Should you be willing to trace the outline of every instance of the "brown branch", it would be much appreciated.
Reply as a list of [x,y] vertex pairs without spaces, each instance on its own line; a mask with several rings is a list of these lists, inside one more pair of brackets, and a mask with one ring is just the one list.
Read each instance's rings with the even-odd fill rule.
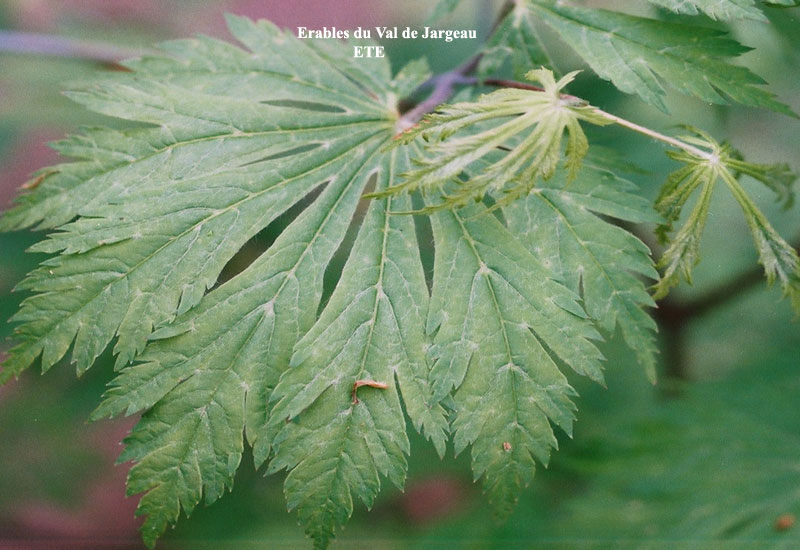
[[469,84],[472,80],[465,77],[476,69],[483,53],[479,53],[458,67],[450,71],[434,76],[425,83],[420,88],[434,86],[432,91],[427,98],[405,113],[399,118],[396,126],[398,133],[404,131],[418,123],[425,115],[435,110],[437,106],[449,100],[455,92],[456,86],[460,84]]
[[[484,53],[480,51],[471,58],[452,70],[433,76],[421,85],[416,91],[432,87],[432,91],[427,98],[403,114],[398,120],[396,127],[398,133],[404,131],[418,123],[425,115],[435,110],[437,106],[449,100],[455,92],[456,85],[475,85],[476,79],[467,77],[476,70]],[[498,14],[489,31],[488,36],[492,35],[506,16],[513,10],[515,3],[511,0],[507,0]]]

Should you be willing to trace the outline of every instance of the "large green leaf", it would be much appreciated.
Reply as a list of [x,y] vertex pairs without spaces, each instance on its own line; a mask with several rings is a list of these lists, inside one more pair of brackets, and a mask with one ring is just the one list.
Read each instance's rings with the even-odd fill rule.
[[[274,431],[267,426],[269,396],[288,364],[299,338],[314,325],[322,293],[323,277],[353,218],[364,189],[375,176],[388,186],[399,153],[386,153],[397,119],[396,103],[428,77],[425,63],[411,63],[393,82],[384,59],[361,64],[351,59],[348,46],[301,42],[268,23],[230,17],[231,30],[248,50],[207,38],[164,44],[164,57],[148,57],[126,63],[134,72],[116,74],[71,94],[95,111],[154,125],[125,131],[93,129],[58,144],[59,151],[80,160],[47,171],[3,218],[3,228],[58,227],[58,231],[34,248],[40,252],[61,253],[30,275],[19,287],[33,291],[16,317],[18,343],[3,366],[2,379],[14,377],[41,355],[44,371],[57,362],[74,342],[73,361],[84,372],[116,335],[119,373],[94,417],[145,412],[129,438],[122,459],[136,461],[129,478],[129,493],[145,492],[138,513],[147,515],[142,536],[150,546],[182,510],[189,514],[202,498],[211,503],[230,487],[241,458],[245,432],[259,464],[269,457]],[[425,430],[443,450],[447,426],[440,408],[430,400],[421,336],[428,295],[423,276],[414,271],[415,237],[411,220],[394,217],[389,229],[403,228],[404,239],[381,258],[388,265],[402,267],[418,285],[397,312],[402,333],[391,335],[408,346],[409,357],[394,356],[389,367],[403,383],[405,407],[417,427]],[[312,201],[263,255],[240,274],[207,295],[226,263],[249,239],[306,196]],[[387,296],[406,288],[387,271]],[[391,419],[405,437],[403,411],[397,407]]]
[[[127,64],[136,72],[116,75],[72,93],[72,97],[99,112],[159,126],[124,132],[92,130],[61,145],[62,152],[88,159],[47,173],[35,193],[25,196],[20,205],[3,216],[2,228],[60,225],[59,230],[34,248],[41,252],[63,252],[30,275],[19,287],[38,293],[26,301],[14,320],[22,323],[16,334],[19,342],[4,365],[2,380],[19,373],[41,354],[45,371],[63,356],[75,339],[73,358],[79,372],[85,371],[117,334],[118,367],[128,363],[143,347],[153,328],[192,308],[215,283],[223,266],[242,245],[302,197],[346,168],[359,151],[377,147],[376,135],[387,135],[392,129],[391,99],[395,95],[386,85],[377,89],[354,69],[348,72],[329,62],[327,51],[297,40],[267,24],[231,18],[231,29],[251,52],[208,38],[166,44],[164,48],[172,57],[147,58]],[[299,64],[309,67],[300,77],[293,68]],[[388,84],[387,66],[380,72]],[[61,225],[79,214],[80,219]]]

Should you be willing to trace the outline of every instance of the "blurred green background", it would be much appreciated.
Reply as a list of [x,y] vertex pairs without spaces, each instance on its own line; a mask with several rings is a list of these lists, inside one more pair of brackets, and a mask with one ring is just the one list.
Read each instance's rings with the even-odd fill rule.
[[[580,393],[574,439],[559,433],[560,449],[522,497],[514,515],[504,524],[495,523],[470,473],[468,453],[440,461],[430,445],[414,436],[406,492],[387,487],[369,514],[360,506],[334,546],[340,548],[800,548],[800,340],[800,326],[778,291],[741,275],[751,271],[757,260],[747,227],[733,199],[722,192],[716,194],[693,287],[680,286],[662,307],[662,369],[658,386],[651,386],[617,337],[603,345],[607,360],[607,390],[575,377],[572,382]],[[0,548],[140,548],[134,512],[137,498],[124,498],[125,465],[113,465],[122,439],[136,419],[85,423],[112,371],[106,357],[80,381],[65,363],[43,377],[33,370],[0,390]],[[0,7],[0,28],[63,36],[136,55],[157,41],[201,33],[227,38],[222,15],[225,11],[270,19],[284,26],[420,25],[431,5],[426,1],[287,2],[278,0],[4,0]],[[87,124],[118,124],[70,104],[59,92],[65,81],[86,79],[110,66],[77,58],[0,52],[0,210],[7,207],[15,191],[33,171],[57,160],[44,143]],[[664,115],[585,72],[571,91],[605,109],[645,125],[670,133],[678,123],[691,123],[733,143],[753,162],[787,161],[800,172],[800,123],[787,117],[743,107],[713,107],[676,94],[670,96],[671,116]],[[162,548],[280,548],[311,547],[285,508],[279,475],[265,478],[245,456],[232,494],[184,519],[158,544]],[[779,97],[800,112],[800,9],[766,9],[771,23],[735,23],[730,30],[744,43],[756,49],[740,60],[767,79]],[[630,176],[647,196],[654,196],[672,166],[661,145],[614,128],[594,131],[594,142],[612,146],[647,171]],[[24,296],[10,290],[41,258],[23,251],[42,235],[27,232],[0,235],[0,322],[9,319]],[[427,55],[435,70],[446,70],[468,57],[478,45],[456,41],[435,47],[398,41],[386,44],[395,67],[418,55]],[[782,211],[765,189],[744,182],[782,234],[796,243],[800,235],[799,208]],[[467,0],[443,26],[478,29],[484,36],[498,3]],[[587,5],[626,9],[656,17],[670,17],[638,2],[586,1]],[[706,310],[695,310],[693,305],[732,280],[741,282]],[[554,47],[561,71],[581,67],[574,55],[556,41]],[[246,246],[240,263],[264,249],[273,237],[265,233]],[[11,325],[0,323],[0,353],[7,348]],[[670,317],[675,312],[690,312],[687,317]]]

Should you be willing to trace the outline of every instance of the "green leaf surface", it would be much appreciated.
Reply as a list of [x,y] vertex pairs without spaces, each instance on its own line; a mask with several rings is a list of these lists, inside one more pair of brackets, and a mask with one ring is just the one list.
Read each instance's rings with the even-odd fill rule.
[[570,434],[575,408],[570,398],[575,394],[559,368],[562,363],[597,381],[602,381],[599,352],[589,340],[600,337],[587,321],[574,293],[552,280],[550,272],[532,255],[483,207],[476,205],[455,211],[441,211],[431,217],[436,249],[432,296],[426,330],[434,337],[430,354],[434,362],[431,373],[436,397],[441,398],[455,388],[453,427],[456,453],[472,443],[472,463],[476,479],[482,476],[491,504],[500,516],[510,512],[520,492],[533,478],[536,459],[547,465],[551,449],[557,445],[551,423]]
[[[405,457],[410,451],[400,400],[401,394],[412,423],[434,441],[439,454],[443,455],[448,428],[443,408],[433,400],[428,381],[423,320],[428,308],[428,293],[417,247],[413,220],[406,216],[390,216],[392,208],[409,209],[408,197],[389,197],[372,201],[341,278],[318,322],[298,343],[291,364],[273,393],[272,423],[281,429],[275,439],[275,455],[269,470],[289,469],[285,490],[290,510],[296,508],[302,523],[318,545],[323,547],[350,515],[355,497],[370,507],[380,487],[380,476],[387,477],[395,486],[403,487],[407,466]],[[379,191],[391,185],[397,172],[405,170],[408,164],[407,152],[394,149],[384,160],[375,175]]]
[[[341,172],[339,178],[280,235],[270,248],[246,270],[211,293],[198,306],[152,336],[154,340],[134,365],[121,371],[94,416],[99,417],[148,410],[127,442],[122,459],[139,462],[130,472],[129,483],[130,492],[146,492],[139,510],[148,516],[144,526],[145,539],[149,544],[178,516],[181,505],[188,515],[204,493],[207,504],[213,502],[233,483],[233,476],[242,454],[244,430],[254,449],[255,461],[260,464],[268,457],[271,439],[266,435],[267,403],[270,393],[287,366],[296,341],[313,324],[322,292],[324,270],[343,237],[374,162],[375,150],[363,157],[354,157],[349,172]],[[194,476],[181,475],[188,470],[196,471]]]
[[748,19],[763,22],[768,21],[763,13],[756,5],[755,0],[648,0],[653,4],[680,14],[695,15],[702,13],[713,19],[726,20]]
[[520,241],[527,244],[531,252],[552,271],[555,277],[581,296],[587,314],[596,321],[603,330],[611,335],[618,324],[627,343],[637,354],[638,360],[653,381],[655,376],[655,323],[643,308],[655,306],[639,276],[658,279],[648,248],[630,232],[612,223],[608,219],[637,223],[656,223],[660,220],[646,199],[634,194],[636,187],[631,183],[616,176],[611,172],[593,165],[590,159],[570,184],[562,170],[553,179],[543,183],[524,199],[516,202],[503,210],[509,229]]
[[[232,31],[253,53],[207,38],[166,44],[165,51],[175,57],[147,58],[129,63],[134,73],[118,74],[73,93],[73,97],[98,112],[160,126],[125,132],[94,131],[61,145],[62,152],[88,158],[96,143],[101,145],[99,155],[47,176],[36,191],[3,217],[3,228],[26,227],[47,219],[46,226],[62,223],[80,214],[80,218],[61,227],[33,249],[62,255],[47,261],[19,286],[38,294],[28,298],[14,320],[23,324],[15,331],[19,344],[12,350],[0,378],[15,376],[41,355],[43,371],[63,357],[75,339],[73,359],[79,373],[86,370],[117,334],[117,367],[125,365],[143,348],[153,328],[192,308],[215,283],[221,269],[242,245],[302,197],[347,167],[354,153],[375,145],[374,137],[392,128],[388,79],[377,90],[356,68],[346,72],[328,62],[329,54],[267,25],[231,18]],[[310,67],[301,77],[293,69],[299,62]]]

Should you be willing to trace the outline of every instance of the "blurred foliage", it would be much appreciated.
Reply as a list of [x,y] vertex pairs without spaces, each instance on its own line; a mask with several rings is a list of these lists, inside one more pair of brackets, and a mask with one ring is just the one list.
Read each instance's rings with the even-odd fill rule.
[[[800,387],[800,328],[776,290],[763,290],[763,284],[686,326],[685,352],[692,382],[682,383],[679,397],[668,398],[628,365],[635,360],[618,338],[606,345],[608,390],[573,380],[580,393],[580,415],[572,441],[560,433],[561,450],[553,456],[549,470],[541,469],[512,517],[502,525],[492,523],[478,486],[472,484],[467,454],[440,462],[432,447],[411,431],[413,449],[406,493],[386,489],[369,515],[359,507],[335,548],[514,548],[534,545],[538,548],[800,548],[800,541],[800,495],[798,391]],[[32,372],[0,391],[0,547],[8,537],[35,538],[48,533],[17,522],[20,514],[31,502],[44,501],[63,508],[84,506],[87,485],[112,466],[108,452],[96,444],[85,421],[111,371],[107,361],[80,381],[62,364],[45,378]],[[584,74],[571,91],[604,109],[659,130],[669,131],[676,122],[690,122],[728,140],[749,157],[768,162],[784,160],[800,171],[800,137],[795,120],[759,110],[705,105],[697,100],[668,94],[670,117]],[[279,476],[263,477],[247,455],[236,481],[236,491],[208,509],[202,507],[163,539],[160,548],[295,548],[305,540],[286,511]],[[78,60],[0,54],[0,166],[8,165],[20,139],[42,128],[57,135],[99,121],[59,96],[64,81],[87,78],[98,65]],[[84,15],[73,1],[45,31],[84,38],[113,40],[118,45],[137,47],[192,31],[179,7],[219,19],[232,2],[172,0],[158,4],[160,25],[142,17],[94,18]],[[733,23],[733,35],[756,50],[742,58],[744,63],[758,69],[781,99],[799,111],[800,9],[764,8],[771,24]],[[714,198],[694,287],[680,286],[675,297],[683,300],[700,294],[756,263],[747,228],[732,198],[720,193]],[[647,172],[630,176],[651,199],[674,166],[657,144],[614,128],[589,135],[597,143],[605,141],[628,153],[626,160],[647,167]],[[10,290],[39,259],[23,252],[39,236],[20,233],[0,236],[0,321],[8,319],[24,297]],[[449,68],[470,54],[469,44],[435,52],[423,44],[389,43],[393,66],[425,53],[436,70]],[[798,206],[784,212],[766,190],[744,183],[783,235],[797,234]],[[487,7],[479,0],[439,22],[440,26],[488,28]],[[11,0],[0,5],[0,28],[19,26],[25,0]],[[426,17],[426,2],[412,2],[414,8],[398,25],[415,25]],[[561,46],[552,53],[564,69],[581,68],[574,56]],[[271,242],[270,227],[246,248],[254,257]],[[631,11],[631,3],[622,0],[584,3]],[[638,12],[673,19],[681,17],[637,5]],[[23,180],[0,179],[3,188],[19,186]],[[1,343],[9,333],[8,323],[0,322]],[[130,529],[131,548],[139,545],[135,531]]]

